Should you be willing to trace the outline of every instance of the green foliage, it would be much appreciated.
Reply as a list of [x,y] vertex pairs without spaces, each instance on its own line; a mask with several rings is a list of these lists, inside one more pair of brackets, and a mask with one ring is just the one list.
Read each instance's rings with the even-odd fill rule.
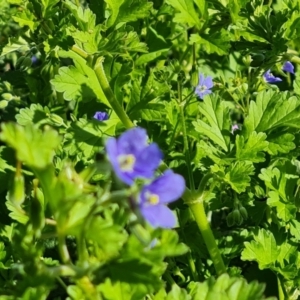
[[[299,38],[300,6],[297,1],[219,0],[89,0],[2,0],[0,4],[0,203],[0,299],[137,299],[171,300],[176,299],[299,299],[300,177],[300,105]],[[131,154],[132,149],[118,150],[112,165],[106,152],[107,139],[118,136],[134,125],[147,130],[149,142],[155,142],[165,156],[155,177],[170,168],[185,179],[186,189],[181,200],[168,205],[176,217],[176,226],[170,229],[152,228],[140,210],[144,200],[139,194],[142,188],[154,179],[139,179],[131,186],[122,183],[116,171],[116,163],[122,169],[123,154]],[[283,81],[276,83],[268,81],[263,74],[269,70]],[[107,121],[94,118],[96,112],[107,112]],[[283,66],[288,61],[294,65],[294,74],[289,73]],[[151,205],[156,201],[156,193],[145,196]],[[207,81],[198,83],[200,73]],[[206,94],[202,97],[196,94],[200,91]]]

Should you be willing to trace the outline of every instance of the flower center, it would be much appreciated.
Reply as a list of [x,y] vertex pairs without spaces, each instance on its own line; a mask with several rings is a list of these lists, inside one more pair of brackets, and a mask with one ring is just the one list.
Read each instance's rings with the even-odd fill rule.
[[118,158],[118,162],[121,170],[123,171],[132,172],[135,163],[135,159],[134,155],[130,154],[126,155],[119,155]]
[[159,203],[159,196],[155,194],[152,194],[148,192],[146,192],[145,196],[147,200],[148,203],[152,205],[155,205]]
[[208,90],[206,89],[208,88],[204,85],[200,86],[199,85],[199,90],[202,91]]

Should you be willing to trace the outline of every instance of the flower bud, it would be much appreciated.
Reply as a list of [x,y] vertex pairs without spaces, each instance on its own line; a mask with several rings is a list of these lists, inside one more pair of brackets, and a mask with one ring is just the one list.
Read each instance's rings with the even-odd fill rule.
[[56,125],[60,125],[64,124],[64,122],[63,118],[62,118],[59,116],[55,114],[49,114],[49,119]]
[[237,225],[241,225],[243,221],[243,219],[238,209],[234,209],[232,213],[233,215],[233,219],[235,224]]
[[228,227],[232,227],[235,223],[234,222],[233,214],[231,211],[227,216],[226,220],[227,222]]
[[246,67],[249,67],[252,61],[252,59],[250,55],[245,55],[247,56],[243,56],[242,60]]
[[1,100],[0,103],[0,109],[3,109],[7,107],[8,103],[8,101],[6,100]]
[[[43,208],[42,203],[44,199],[42,197],[41,193],[37,193],[37,191],[34,191],[34,194],[31,200],[30,211],[30,221],[32,225],[34,231],[40,231],[44,226],[45,221]],[[36,186],[35,189],[37,189]]]
[[191,84],[194,88],[195,87],[198,85],[199,81],[199,73],[197,72],[193,72],[191,78]]
[[248,218],[248,214],[246,209],[244,208],[246,207],[240,206],[239,209],[239,211],[243,219],[246,220]]
[[2,96],[2,98],[8,101],[12,100],[13,98],[13,96],[9,93],[4,93],[0,96]]
[[22,56],[17,60],[16,64],[16,68],[20,68],[25,58],[26,57]]
[[16,67],[22,70],[24,70],[30,67],[31,67],[32,63],[31,58],[27,57],[20,57],[17,62],[16,65]]
[[15,175],[13,184],[11,189],[9,193],[9,199],[11,202],[20,206],[23,203],[25,199],[25,184],[23,175],[21,174],[16,173]]
[[255,54],[252,55],[252,60],[250,64],[251,67],[257,67],[261,66],[265,59],[265,56],[263,54],[259,53]]

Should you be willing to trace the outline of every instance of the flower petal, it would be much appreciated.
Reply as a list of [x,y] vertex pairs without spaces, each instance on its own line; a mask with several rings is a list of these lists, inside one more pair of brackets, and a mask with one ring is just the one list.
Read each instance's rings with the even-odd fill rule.
[[196,89],[195,92],[202,100],[204,96],[208,94],[210,94],[213,92],[210,90],[203,90],[201,91]]
[[199,76],[199,81],[198,86],[202,86],[204,82],[205,79],[203,74],[200,73]]
[[135,127],[123,133],[118,139],[118,150],[119,154],[132,154],[135,156],[143,149],[147,147],[147,141],[148,137],[145,129],[139,127]]
[[203,86],[204,84],[207,88],[208,89],[212,88],[213,86],[213,81],[211,76],[208,76],[204,81]]
[[141,206],[140,209],[141,213],[145,220],[149,222],[154,228],[158,227],[167,228],[171,228],[175,226],[176,224],[176,218],[172,211],[166,206],[164,205],[156,205],[152,206]]
[[151,184],[144,186],[142,190],[140,195],[141,203],[146,203],[147,201],[146,197],[146,193],[154,194],[159,197],[159,202],[164,204],[172,202],[176,200],[181,197],[185,190],[185,182],[184,178],[180,175],[175,173],[171,170],[167,170],[163,175],[155,179]]
[[263,75],[264,78],[267,83],[272,83],[281,82],[282,80],[281,78],[277,77],[276,77],[272,74],[270,70],[267,70]]
[[288,61],[286,61],[283,66],[282,69],[284,71],[288,72],[292,74],[294,74],[294,67],[292,63]]
[[94,116],[92,117],[95,119],[99,121],[104,121],[109,119],[109,115],[105,112],[96,112]]
[[118,147],[117,142],[115,138],[109,138],[107,141],[105,146],[106,148],[107,155],[109,160],[112,165],[114,171],[119,179],[123,181],[125,183],[129,185],[131,185],[134,181],[133,177],[131,177],[135,175],[134,174],[130,174],[127,172],[123,172],[120,168],[120,166],[118,160]]
[[152,143],[139,153],[136,157],[136,163],[134,167],[134,172],[139,173],[142,177],[149,178],[153,177],[154,172],[155,170],[159,165],[163,157],[163,154],[156,143]]

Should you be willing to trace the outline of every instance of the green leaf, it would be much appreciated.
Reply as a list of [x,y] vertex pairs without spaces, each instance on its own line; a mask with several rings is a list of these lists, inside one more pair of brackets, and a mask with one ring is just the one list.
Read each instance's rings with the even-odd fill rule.
[[166,3],[170,5],[179,12],[175,14],[175,16],[174,21],[180,24],[184,23],[188,24],[189,27],[195,26],[199,28],[201,27],[201,24],[200,19],[198,15],[195,10],[193,0],[167,0]]
[[15,149],[17,158],[29,166],[33,168],[41,169],[45,168],[52,163],[53,157],[55,153],[55,149],[60,145],[61,139],[59,135],[56,131],[52,129],[48,129],[43,132],[33,125],[24,127],[11,123],[2,124],[2,131],[0,136],[1,140],[7,143],[11,147]]
[[75,100],[81,100],[85,98],[92,98],[94,95],[93,91],[89,89],[89,78],[78,69],[73,66],[68,67],[61,67],[59,70],[59,74],[55,76],[55,78],[51,80],[51,83],[54,87],[56,91],[63,93],[64,99],[68,101]]
[[251,261],[257,261],[260,269],[264,269],[269,268],[274,265],[280,252],[280,248],[277,246],[276,241],[271,231],[267,231],[264,229],[260,229],[257,234],[254,235],[254,241],[249,242],[245,242],[245,248],[242,253],[241,259]]
[[10,212],[9,215],[11,219],[18,222],[22,224],[27,224],[27,223],[29,220],[29,218],[22,209],[21,207],[17,206],[14,205],[11,201],[7,200],[5,203],[7,208]]
[[125,0],[103,0],[109,5],[111,12],[109,19],[108,17],[107,26],[108,28],[114,25],[115,22],[118,16],[120,8],[124,1]]
[[291,204],[285,203],[281,200],[279,194],[276,192],[272,191],[268,193],[269,197],[267,200],[267,204],[271,207],[276,207],[277,215],[279,218],[286,222],[287,222],[295,218],[297,210],[297,209],[294,204]]
[[172,287],[171,291],[170,291],[165,299],[166,300],[174,300],[172,299],[181,300],[190,300],[192,299],[190,295],[188,295],[187,291],[185,289],[181,288],[176,284],[175,283]]
[[[293,82],[293,89],[295,94],[300,95],[300,79],[298,75]],[[300,17],[299,20],[300,22]]]
[[79,30],[74,27],[68,27],[66,31],[67,31],[68,36],[71,36],[75,41],[77,45],[89,54],[95,54],[98,50],[98,46],[102,38],[100,30],[101,30],[101,25],[96,25],[93,29],[86,32],[82,31]]
[[82,6],[78,6],[74,4],[71,1],[67,0],[64,3],[65,5],[70,11],[75,18],[76,18],[78,26],[82,31],[86,31],[93,30],[96,24],[96,17],[94,13],[88,8],[83,9]]
[[[93,220],[93,221],[89,227],[87,234],[87,238],[97,242],[98,247],[98,254],[102,259],[108,260],[118,256],[119,252],[123,246],[127,238],[127,234],[126,233],[121,226],[114,224],[101,218],[98,218]],[[99,252],[101,252],[100,256]]]
[[169,90],[167,84],[162,84],[156,81],[152,72],[151,72],[148,77],[133,81],[132,86],[131,93],[131,97],[127,107],[128,115],[133,119],[142,118],[149,121],[155,121],[163,119],[163,114],[164,106],[159,99]]
[[22,108],[16,116],[17,123],[22,126],[29,125],[33,123],[35,124],[39,124],[43,122],[43,120],[47,119],[47,114],[51,113],[47,107],[43,108],[40,104],[31,104],[29,108]]
[[191,44],[195,43],[203,46],[206,52],[210,54],[215,53],[219,55],[227,55],[229,51],[230,47],[230,36],[228,32],[224,29],[221,29],[220,31],[210,34],[202,34],[201,36],[197,34],[192,34],[190,38],[190,44]]
[[[96,75],[93,69],[88,66],[86,60],[76,53],[72,51],[65,51],[61,50],[60,52],[59,50],[59,56],[63,58],[72,58],[74,62],[75,66],[81,73],[80,77],[85,76],[87,81],[87,86],[85,83],[83,86],[84,90],[87,90],[88,95],[92,95],[90,93],[92,90],[95,96],[102,102],[109,107],[110,107],[110,105],[100,86]],[[72,91],[68,91],[68,93],[72,94]],[[62,82],[65,79],[61,78]],[[60,87],[61,87],[60,83],[58,83]]]
[[257,102],[251,101],[250,106],[249,113],[244,122],[244,127],[247,135],[249,136],[251,132],[255,131],[258,132],[263,132],[280,127],[286,126],[300,128],[300,99],[294,96],[289,98],[287,92],[281,93],[274,91],[269,90],[267,91],[263,91],[258,93],[256,101]]
[[129,58],[129,52],[138,52],[147,53],[147,44],[140,42],[139,37],[136,32],[133,31],[131,27],[127,26],[121,28],[117,30],[112,31],[106,38],[101,40],[98,47],[98,51],[103,55],[117,55],[115,54],[122,55]]
[[236,136],[236,158],[239,160],[248,160],[254,162],[261,162],[265,161],[264,155],[265,154],[261,152],[265,150],[268,146],[268,142],[264,140],[268,137],[264,133],[260,133],[252,132],[250,136],[248,138],[246,142],[244,137],[239,135]]
[[277,165],[277,167],[270,167],[267,169],[262,169],[260,175],[259,173],[259,178],[264,181],[266,186],[272,191],[276,191],[282,200],[286,203],[292,204],[294,201],[294,193],[297,182],[299,176],[297,173],[297,168],[290,161],[286,161],[282,163]]
[[250,175],[252,175],[254,171],[254,168],[252,162],[248,161],[238,161],[233,164],[231,164],[224,178],[225,181],[231,185],[232,189],[233,189],[238,193],[244,192],[247,186],[249,185],[250,181]]
[[9,38],[9,40],[2,50],[0,57],[15,51],[21,52],[25,52],[29,50],[30,48],[27,41],[22,38],[23,37],[19,37],[17,38]]
[[110,6],[111,10],[111,14],[108,20],[107,25],[109,27],[116,25],[123,22],[133,22],[139,19],[147,18],[148,17],[152,7],[152,3],[145,0],[104,0]]
[[[192,299],[211,300],[211,299],[226,300],[261,300],[266,299],[263,294],[265,287],[265,285],[256,281],[248,283],[245,279],[241,278],[230,277],[228,274],[223,274],[216,279],[212,277],[205,281],[200,283],[198,282],[193,282],[189,283],[188,287],[189,293],[192,297]],[[275,300],[275,298],[267,298],[270,300]]]
[[64,149],[70,156],[78,154],[82,152],[85,159],[91,158],[102,146],[102,138],[104,134],[111,136],[115,136],[115,130],[117,125],[120,121],[117,117],[113,117],[108,120],[104,122],[100,122],[96,120],[92,120],[80,119],[76,122],[72,123],[65,138]]
[[272,155],[276,155],[280,153],[288,153],[292,150],[296,148],[296,146],[293,142],[295,138],[294,134],[289,133],[285,133],[281,135],[278,135],[278,133],[273,133],[275,134],[268,135],[268,140],[269,144],[267,149],[268,153]]
[[220,98],[215,96],[209,95],[205,97],[204,102],[199,104],[199,109],[202,114],[206,117],[206,122],[199,120],[193,122],[196,131],[200,133],[205,135],[215,143],[220,146],[223,150],[228,151],[229,136],[230,120],[229,110],[225,102],[221,102]]
[[103,299],[110,300],[137,300],[144,299],[147,293],[147,288],[141,284],[139,285],[135,285],[128,283],[116,281],[118,282],[116,282],[108,278],[99,286],[99,289],[105,298]]
[[20,27],[23,27],[28,26],[32,32],[33,31],[38,27],[38,22],[33,14],[27,9],[23,9],[22,11],[17,14],[17,16],[12,16],[13,20],[18,23]]

